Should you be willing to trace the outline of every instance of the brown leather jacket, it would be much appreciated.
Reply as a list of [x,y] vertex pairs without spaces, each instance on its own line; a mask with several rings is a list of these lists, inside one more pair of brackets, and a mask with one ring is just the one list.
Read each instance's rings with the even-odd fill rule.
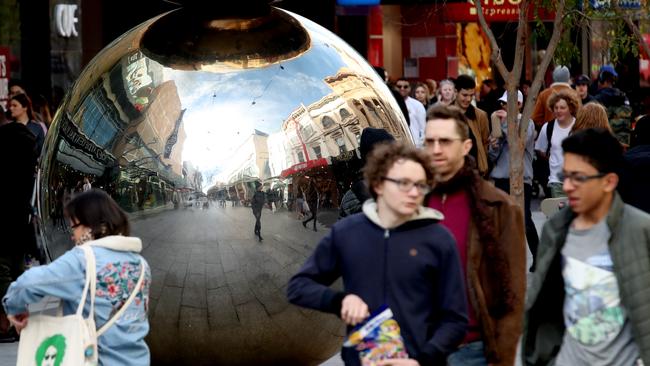
[[[477,194],[486,206],[488,215],[491,219],[497,254],[501,253],[502,261],[494,261],[492,257],[486,255],[487,245],[479,237],[479,230],[475,219],[470,225],[468,240],[468,262],[467,275],[470,303],[474,308],[481,326],[482,338],[488,363],[495,365],[506,366],[514,365],[518,340],[522,331],[522,327],[526,285],[526,242],[524,226],[523,210],[508,195],[485,180],[480,181]],[[501,266],[499,279],[494,277],[494,266]],[[503,294],[507,294],[505,300]]]
[[473,119],[468,118],[468,126],[477,143],[477,157],[476,155],[477,164],[480,175],[484,177],[487,175],[489,167],[488,164],[488,146],[490,130],[490,127],[487,113],[480,109],[472,106],[476,117]]

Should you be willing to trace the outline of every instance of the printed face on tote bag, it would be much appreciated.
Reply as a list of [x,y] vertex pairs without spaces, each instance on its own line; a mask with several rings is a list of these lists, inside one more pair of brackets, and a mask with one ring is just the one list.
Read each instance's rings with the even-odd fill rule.
[[65,355],[66,341],[64,336],[60,334],[56,334],[44,340],[39,346],[35,354],[36,366],[59,366],[62,362]]

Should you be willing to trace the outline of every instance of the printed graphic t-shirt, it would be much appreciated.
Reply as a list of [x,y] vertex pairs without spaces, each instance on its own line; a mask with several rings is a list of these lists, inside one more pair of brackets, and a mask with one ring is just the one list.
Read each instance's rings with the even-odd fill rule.
[[613,263],[607,246],[611,234],[604,218],[600,223],[586,230],[578,230],[570,228],[562,253],[563,267],[562,272],[565,284],[564,320],[566,329],[561,348],[556,361],[556,366],[634,366],[639,358],[639,350],[632,337],[630,324],[620,300],[617,281],[613,269]]

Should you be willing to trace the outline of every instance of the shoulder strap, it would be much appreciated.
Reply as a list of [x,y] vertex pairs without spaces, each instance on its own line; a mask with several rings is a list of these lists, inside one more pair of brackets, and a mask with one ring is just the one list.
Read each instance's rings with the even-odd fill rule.
[[141,260],[141,272],[138,281],[129,297],[120,309],[116,312],[114,316],[105,323],[97,332],[97,337],[101,336],[104,332],[114,324],[123,314],[136,297],[141,288],[144,281],[146,270],[146,264],[144,260]]
[[551,141],[555,123],[555,118],[547,123],[546,138],[547,136],[547,146],[546,155],[548,158],[550,153],[551,147]]
[[84,288],[80,302],[77,311],[77,315],[82,315],[83,310],[86,300],[87,293],[90,292],[90,306],[89,317],[94,317],[94,304],[96,288],[96,266],[95,257],[91,247],[87,245],[83,245],[79,247],[83,250],[85,256],[86,262],[86,280]]

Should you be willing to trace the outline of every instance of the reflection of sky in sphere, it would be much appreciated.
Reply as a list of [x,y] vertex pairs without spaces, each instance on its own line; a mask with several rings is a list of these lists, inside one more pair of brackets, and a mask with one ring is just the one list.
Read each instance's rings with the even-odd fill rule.
[[[228,159],[243,142],[255,129],[268,134],[280,131],[282,123],[301,103],[307,107],[333,91],[324,81],[325,77],[336,75],[340,68],[348,65],[343,61],[337,51],[315,40],[313,46],[309,51],[297,58],[278,64],[263,68],[230,73],[215,73],[200,71],[180,71],[164,69],[164,78],[174,80],[181,100],[182,108],[187,110],[184,116],[184,127],[189,137],[184,146],[183,161],[191,161],[201,169],[214,169]],[[236,135],[240,139],[232,139]]]

